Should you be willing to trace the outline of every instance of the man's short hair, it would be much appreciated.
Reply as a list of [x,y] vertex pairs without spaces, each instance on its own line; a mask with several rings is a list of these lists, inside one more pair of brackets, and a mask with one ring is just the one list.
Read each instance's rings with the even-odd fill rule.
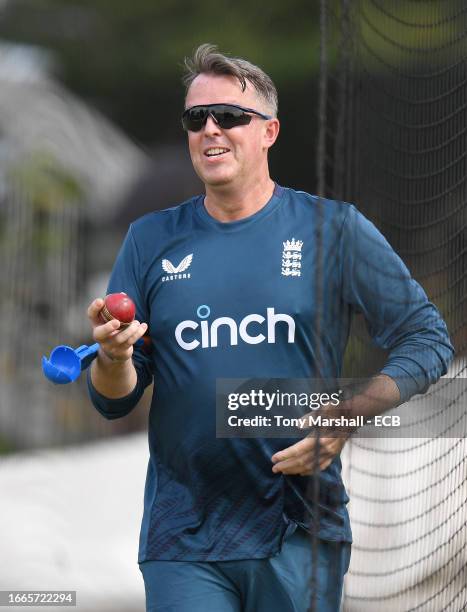
[[262,69],[246,60],[235,57],[229,57],[219,52],[216,45],[206,43],[199,46],[194,52],[191,58],[185,57],[184,62],[185,73],[182,80],[187,92],[192,82],[198,75],[203,74],[229,75],[236,77],[239,81],[244,92],[247,86],[246,81],[250,82],[261,99],[266,103],[268,110],[273,116],[277,116],[278,108],[278,97],[276,88],[272,80]]

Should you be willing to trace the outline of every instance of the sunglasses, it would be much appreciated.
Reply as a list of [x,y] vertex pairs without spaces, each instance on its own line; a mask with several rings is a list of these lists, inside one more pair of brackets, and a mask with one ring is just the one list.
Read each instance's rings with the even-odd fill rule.
[[231,104],[210,104],[206,105],[197,105],[185,110],[182,116],[182,125],[184,130],[196,132],[200,131],[206,123],[210,115],[218,125],[223,129],[230,129],[239,126],[246,125],[250,123],[254,115],[266,120],[272,118],[272,116],[261,113],[253,109]]

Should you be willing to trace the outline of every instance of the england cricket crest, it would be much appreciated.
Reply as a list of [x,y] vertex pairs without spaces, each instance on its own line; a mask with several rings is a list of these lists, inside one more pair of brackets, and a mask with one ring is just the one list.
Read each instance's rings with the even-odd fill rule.
[[291,276],[300,277],[301,273],[301,265],[303,241],[293,239],[283,242],[282,262],[281,274],[285,276]]

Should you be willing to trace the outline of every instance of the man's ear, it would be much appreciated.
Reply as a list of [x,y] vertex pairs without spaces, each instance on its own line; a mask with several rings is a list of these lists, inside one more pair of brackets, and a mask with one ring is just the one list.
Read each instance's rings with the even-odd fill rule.
[[280,129],[280,121],[276,118],[272,118],[274,119],[266,120],[266,122],[263,141],[266,148],[270,148],[275,142],[278,136]]

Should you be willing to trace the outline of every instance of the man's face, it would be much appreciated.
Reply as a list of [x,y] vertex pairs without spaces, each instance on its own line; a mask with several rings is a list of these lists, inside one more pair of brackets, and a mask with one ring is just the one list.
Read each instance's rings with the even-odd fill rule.
[[[263,179],[264,172],[268,177],[267,162],[267,151],[277,137],[278,127],[273,129],[271,134],[270,122],[254,115],[252,121],[247,125],[226,129],[221,129],[212,117],[208,117],[206,124],[199,132],[188,131],[189,150],[195,171],[206,186],[219,187],[224,186],[246,184]],[[188,90],[185,107],[218,103],[230,103],[254,109],[265,114],[270,114],[269,110],[259,98],[251,84],[247,81],[247,87],[243,93],[238,79],[231,76],[201,74],[195,78]],[[214,148],[226,149],[224,153],[213,155]],[[278,125],[277,120],[271,120]]]

